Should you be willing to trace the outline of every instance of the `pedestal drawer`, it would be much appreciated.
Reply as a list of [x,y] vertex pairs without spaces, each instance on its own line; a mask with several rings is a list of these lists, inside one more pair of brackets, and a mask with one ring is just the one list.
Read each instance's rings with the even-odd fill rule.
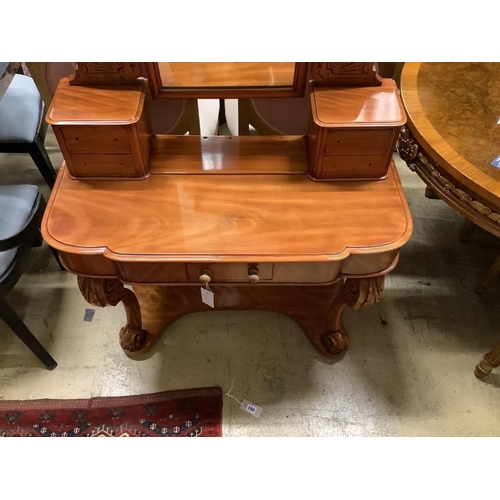
[[69,126],[61,127],[62,132],[68,150],[72,152],[89,152],[112,153],[125,153],[131,151],[129,138],[125,126],[78,126]]
[[69,160],[68,164],[71,163],[71,174],[75,176],[89,177],[90,176],[101,177],[105,175],[107,177],[131,177],[137,174],[134,161],[132,154],[71,154]]
[[321,178],[336,179],[353,179],[357,178],[364,179],[370,178],[377,179],[384,177],[387,173],[391,158],[386,155],[339,156],[324,156],[321,174]]
[[341,130],[329,131],[327,135],[325,149],[325,154],[330,155],[354,155],[358,154],[363,155],[371,154],[378,155],[385,155],[390,145],[393,133],[393,129],[386,129],[384,130]]

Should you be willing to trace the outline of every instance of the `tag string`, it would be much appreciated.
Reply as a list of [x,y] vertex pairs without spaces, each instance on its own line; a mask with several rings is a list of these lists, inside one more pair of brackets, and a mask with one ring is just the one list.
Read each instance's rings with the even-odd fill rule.
[[234,396],[230,394],[234,387],[234,380],[233,378],[230,389],[229,390],[226,394],[228,396],[232,398],[237,401],[240,405],[242,405],[244,404],[240,401]]

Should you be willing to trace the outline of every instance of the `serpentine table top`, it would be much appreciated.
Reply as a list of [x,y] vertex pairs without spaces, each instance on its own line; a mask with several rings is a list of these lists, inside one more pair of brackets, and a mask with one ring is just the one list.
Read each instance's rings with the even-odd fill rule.
[[[392,163],[387,180],[374,182],[316,183],[307,177],[307,152],[304,136],[272,137],[224,137],[156,136],[154,148],[156,152],[149,177],[142,180],[74,180],[69,177],[66,167],[62,167],[48,206],[42,228],[45,240],[61,252],[62,259],[71,271],[70,258],[102,256],[110,263],[143,262],[247,262],[345,262],[345,266],[363,254],[374,261],[381,255],[393,257],[411,234],[412,222],[396,169]],[[88,275],[100,275],[90,269],[72,269]],[[383,271],[375,265],[371,272]],[[177,146],[182,142],[192,146]]]

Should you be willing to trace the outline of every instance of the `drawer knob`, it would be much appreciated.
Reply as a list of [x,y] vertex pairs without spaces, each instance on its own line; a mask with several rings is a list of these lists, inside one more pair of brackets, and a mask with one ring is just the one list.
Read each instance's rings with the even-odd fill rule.
[[209,269],[202,269],[201,272],[202,273],[199,278],[200,282],[206,285],[211,281],[211,273]]
[[249,282],[252,283],[257,283],[259,280],[258,272],[260,271],[256,268],[249,268],[248,272],[249,278]]

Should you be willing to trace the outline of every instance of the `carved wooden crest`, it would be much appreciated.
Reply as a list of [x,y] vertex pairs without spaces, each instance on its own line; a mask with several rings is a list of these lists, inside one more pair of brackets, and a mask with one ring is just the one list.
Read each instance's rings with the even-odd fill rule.
[[72,85],[112,84],[129,83],[133,83],[138,77],[142,76],[140,62],[77,62],[74,75],[70,79],[69,83]]
[[311,64],[311,77],[318,86],[380,86],[382,83],[378,76],[374,62],[316,62]]

